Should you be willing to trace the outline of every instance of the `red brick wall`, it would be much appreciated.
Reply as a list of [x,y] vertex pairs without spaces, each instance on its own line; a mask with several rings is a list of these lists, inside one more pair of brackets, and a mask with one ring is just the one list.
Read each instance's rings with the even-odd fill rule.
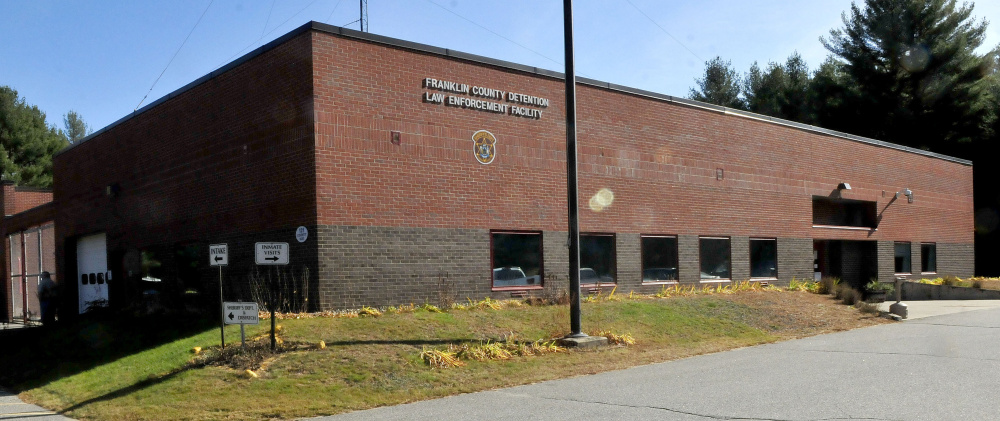
[[[149,245],[162,245],[167,250],[179,243],[217,241],[220,237],[237,233],[264,231],[315,223],[311,85],[311,34],[305,32],[221,74],[204,81],[54,157],[54,166],[58,260],[66,278],[75,278],[72,238],[106,230],[112,272],[125,263],[114,261],[115,251],[134,255]],[[105,189],[111,185],[118,191],[110,197]]]
[[[973,242],[972,167],[929,157],[751,119],[589,86],[578,86],[581,229],[586,231],[880,240],[897,240],[969,243]],[[430,227],[565,230],[565,154],[563,84],[560,80],[317,32],[315,47],[317,185],[319,224]],[[427,77],[535,95],[551,101],[539,121],[423,102],[423,80]],[[884,217],[877,233],[812,228],[812,195],[830,195],[841,181],[853,187],[843,198],[876,201]],[[484,166],[473,159],[471,135],[484,128],[498,137],[496,161]],[[614,191],[613,205],[599,213],[588,209],[588,200],[602,187]],[[890,202],[892,194],[907,187],[915,192],[916,203]],[[402,145],[390,144],[390,131],[402,131]],[[715,179],[718,168],[724,169],[724,180]]]
[[27,187],[16,186],[12,183],[4,182],[3,187],[2,195],[0,195],[0,202],[4,211],[5,216],[17,214],[26,210],[43,205],[52,201],[52,190]]

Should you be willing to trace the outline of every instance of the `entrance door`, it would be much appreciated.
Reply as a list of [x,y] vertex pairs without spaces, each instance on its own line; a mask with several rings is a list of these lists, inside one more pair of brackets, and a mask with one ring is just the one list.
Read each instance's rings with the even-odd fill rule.
[[77,265],[79,296],[79,313],[83,314],[93,305],[106,306],[108,298],[108,286],[106,277],[108,273],[107,264],[106,235],[101,233],[80,238],[77,242]]

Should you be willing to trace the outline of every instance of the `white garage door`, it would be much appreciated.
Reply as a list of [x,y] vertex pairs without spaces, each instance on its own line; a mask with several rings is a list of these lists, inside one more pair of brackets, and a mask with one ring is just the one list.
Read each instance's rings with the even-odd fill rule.
[[78,276],[77,283],[79,290],[79,314],[85,313],[91,305],[106,305],[108,298],[108,281],[110,277],[107,266],[106,235],[101,233],[80,238],[77,243],[77,272]]

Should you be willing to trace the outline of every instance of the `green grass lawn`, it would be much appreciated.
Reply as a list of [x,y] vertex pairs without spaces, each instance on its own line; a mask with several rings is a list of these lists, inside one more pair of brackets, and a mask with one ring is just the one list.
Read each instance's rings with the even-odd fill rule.
[[[836,305],[826,297],[800,292],[752,292],[583,303],[583,326],[587,332],[608,331],[631,334],[638,342],[634,346],[520,357],[504,361],[470,362],[464,367],[431,368],[418,356],[422,350],[513,336],[524,341],[564,336],[568,327],[568,305],[524,306],[514,308],[454,310],[440,313],[427,311],[354,318],[312,318],[280,320],[285,342],[327,343],[326,349],[306,349],[285,353],[266,361],[257,378],[249,378],[243,371],[221,366],[192,367],[192,348],[218,346],[219,329],[192,321],[160,322],[142,329],[106,322],[68,326],[49,332],[12,354],[8,349],[1,364],[0,383],[21,393],[23,399],[79,419],[253,419],[292,418],[329,414],[597,372],[876,323],[849,307]],[[809,317],[789,317],[797,312],[793,305],[826,308],[823,323]],[[33,369],[15,362],[20,358],[40,358],[50,362]],[[228,343],[239,342],[238,328],[228,328]],[[248,327],[248,336],[266,331],[266,320],[260,326]]]

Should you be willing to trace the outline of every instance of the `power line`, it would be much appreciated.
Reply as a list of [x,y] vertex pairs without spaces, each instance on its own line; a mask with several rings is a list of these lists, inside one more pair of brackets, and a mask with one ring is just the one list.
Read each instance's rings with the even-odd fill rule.
[[186,43],[205,15],[215,0],[211,0],[195,24],[189,32],[182,43],[175,52],[167,64],[153,83],[150,89],[135,108],[134,111],[138,110],[141,105],[148,96],[177,55]]
[[561,66],[564,64],[540,53],[498,33],[453,11],[431,0],[424,0],[458,17],[483,29],[509,42],[535,54],[552,62]]
[[272,4],[269,10],[265,24],[262,29],[261,36],[263,36],[269,23],[269,20],[273,11],[273,8],[276,2],[276,0],[272,0]]
[[329,23],[342,0],[338,0],[338,1],[328,17],[325,21],[325,22]]
[[235,58],[254,45],[255,45],[262,39],[287,23],[320,0],[313,0],[313,1],[300,10],[295,14],[290,17],[274,28],[265,35],[260,36],[260,37],[245,47],[225,61],[218,66],[226,65],[224,64],[231,62]]
[[704,63],[705,60],[700,57],[689,48],[677,38],[675,37],[668,31],[635,5],[631,0],[625,0],[625,1],[662,31],[686,50],[692,55],[697,58]]

